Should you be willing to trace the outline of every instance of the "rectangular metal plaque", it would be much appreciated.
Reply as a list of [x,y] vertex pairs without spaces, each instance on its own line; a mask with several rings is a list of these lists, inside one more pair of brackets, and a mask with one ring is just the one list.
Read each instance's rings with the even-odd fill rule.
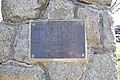
[[54,60],[54,58],[58,59],[69,58],[86,58],[86,47],[85,43],[86,45],[85,34],[85,29],[84,25],[82,21],[75,21],[77,20],[71,21],[63,21],[61,20],[55,21],[49,20],[51,21],[31,21],[30,30],[30,57],[33,58],[50,58],[48,59],[53,58]]

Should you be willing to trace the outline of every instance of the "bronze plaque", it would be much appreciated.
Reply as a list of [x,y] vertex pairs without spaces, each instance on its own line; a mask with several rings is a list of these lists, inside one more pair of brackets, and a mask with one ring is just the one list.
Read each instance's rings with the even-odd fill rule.
[[60,20],[62,21],[57,20],[59,21],[55,21],[49,20],[51,21],[32,21],[30,27],[30,54],[31,58],[58,58],[56,59],[63,58],[85,58],[86,56],[86,47],[85,42],[86,44],[85,35],[85,29],[84,25],[82,21],[64,21]]

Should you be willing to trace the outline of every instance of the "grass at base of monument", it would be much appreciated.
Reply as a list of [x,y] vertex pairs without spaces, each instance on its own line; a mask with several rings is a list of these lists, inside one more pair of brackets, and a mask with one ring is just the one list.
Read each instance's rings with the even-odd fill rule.
[[[118,80],[120,80],[120,60],[118,61]],[[119,58],[120,59],[120,58]]]
[[118,61],[118,80],[120,80],[120,61]]
[[120,45],[118,46],[117,44],[116,55],[117,53],[118,63],[118,80],[120,80]]

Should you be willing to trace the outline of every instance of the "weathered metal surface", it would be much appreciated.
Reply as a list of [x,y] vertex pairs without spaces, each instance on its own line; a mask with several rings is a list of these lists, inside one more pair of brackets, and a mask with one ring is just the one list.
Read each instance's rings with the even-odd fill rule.
[[30,47],[31,45],[30,49],[31,57],[34,58],[59,58],[57,59],[62,58],[85,58],[85,48],[86,50],[85,42],[86,44],[85,37],[85,28],[83,22],[79,21],[33,21],[32,23],[31,21],[30,30]]

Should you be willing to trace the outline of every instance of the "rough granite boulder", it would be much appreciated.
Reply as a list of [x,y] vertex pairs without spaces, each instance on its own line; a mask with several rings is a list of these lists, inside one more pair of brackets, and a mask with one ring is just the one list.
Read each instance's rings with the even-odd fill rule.
[[82,74],[84,70],[85,64],[78,63],[74,62],[69,63],[61,62],[50,62],[48,63],[44,63],[44,64],[46,67],[48,71],[51,78],[51,80],[79,80],[81,76],[79,75],[83,75]]
[[13,58],[13,47],[15,36],[15,25],[12,23],[7,22],[3,21],[0,23],[0,63],[3,62],[7,61],[8,60]]
[[26,22],[17,22],[15,26],[16,26],[16,34],[13,47],[14,47],[14,59],[16,60],[23,61],[27,61],[29,58],[29,22],[25,21]]
[[102,47],[100,43],[100,30],[99,32],[100,27],[99,23],[100,21],[99,12],[97,10],[89,8],[86,6],[83,8],[82,9],[79,5],[78,8],[78,13],[77,11],[78,15],[78,19],[80,20],[84,20],[86,29],[86,34],[87,42],[87,46],[93,48],[98,48]]
[[101,27],[101,41],[103,45],[104,50],[111,51],[115,52],[116,48],[116,46],[114,34],[115,32],[114,33],[114,28],[112,18],[113,17],[109,16],[111,15],[106,12],[101,12],[102,16],[102,20],[101,20],[103,24]]
[[104,54],[96,54],[89,56],[88,60],[89,60],[88,64],[86,66],[85,70],[82,75],[80,79],[81,80],[118,80],[117,72],[116,67],[117,69],[116,63],[113,58],[114,57],[110,55],[114,53],[108,52],[104,52]]
[[73,0],[76,1],[87,4],[91,4],[102,5],[106,5],[110,6],[112,2],[112,0]]
[[6,62],[1,64],[0,67],[0,80],[50,80],[48,71],[47,70],[43,64],[42,63],[38,64],[35,64],[29,65],[25,63],[18,62],[16,61],[10,60]]
[[49,4],[51,5],[48,5],[48,6],[45,13],[48,19],[70,19],[74,18],[74,7],[75,5],[71,2],[73,1],[63,0],[50,0]]
[[2,9],[1,7],[2,11],[2,15],[4,20],[9,20],[15,22],[24,20],[29,19],[34,19],[39,18],[41,14],[39,13],[45,9],[45,0],[2,0]]

